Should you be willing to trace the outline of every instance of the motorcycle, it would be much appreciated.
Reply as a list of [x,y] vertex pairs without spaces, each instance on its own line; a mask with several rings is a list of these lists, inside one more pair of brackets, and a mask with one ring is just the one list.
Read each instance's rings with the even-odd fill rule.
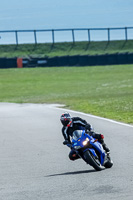
[[77,155],[83,159],[86,163],[90,165],[95,169],[98,171],[99,171],[105,168],[110,168],[113,166],[113,162],[110,157],[105,151],[102,146],[102,144],[98,142],[98,140],[89,135],[85,133],[85,130],[77,130],[73,132],[72,140],[72,144],[67,144],[67,146],[74,150]]

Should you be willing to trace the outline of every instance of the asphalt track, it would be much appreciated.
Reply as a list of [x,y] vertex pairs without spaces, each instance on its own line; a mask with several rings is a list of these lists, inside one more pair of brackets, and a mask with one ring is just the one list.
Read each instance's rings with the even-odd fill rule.
[[112,168],[97,172],[93,168],[86,164],[81,159],[74,162],[68,159],[69,148],[62,145],[63,139],[61,132],[61,126],[59,118],[64,109],[49,105],[41,104],[15,104],[1,103],[0,106],[0,200],[62,200],[97,199],[101,200],[105,199],[110,200],[133,200],[133,126],[127,125],[104,119],[71,111],[72,116],[79,116],[85,119],[93,125],[96,131],[104,134],[106,142],[111,149],[111,155],[115,165]]

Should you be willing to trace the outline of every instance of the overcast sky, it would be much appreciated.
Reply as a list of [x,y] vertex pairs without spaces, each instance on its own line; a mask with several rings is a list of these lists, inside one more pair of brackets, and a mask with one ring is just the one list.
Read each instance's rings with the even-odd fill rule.
[[0,0],[0,30],[33,29],[39,29],[70,28],[86,28],[99,27],[97,28],[104,27],[118,27],[133,26],[133,0],[36,0],[38,1],[30,0]]

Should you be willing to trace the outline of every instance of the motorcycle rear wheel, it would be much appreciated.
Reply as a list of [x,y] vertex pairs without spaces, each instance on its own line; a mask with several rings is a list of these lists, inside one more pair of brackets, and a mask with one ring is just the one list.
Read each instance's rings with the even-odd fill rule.
[[108,160],[104,165],[105,168],[111,168],[113,166],[113,162],[109,156]]

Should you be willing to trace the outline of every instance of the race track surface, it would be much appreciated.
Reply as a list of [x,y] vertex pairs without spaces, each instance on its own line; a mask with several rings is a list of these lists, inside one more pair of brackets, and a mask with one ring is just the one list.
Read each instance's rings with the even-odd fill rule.
[[91,199],[96,200],[132,200],[133,198],[133,126],[117,123],[81,113],[70,111],[72,116],[79,116],[85,119],[92,124],[96,131],[105,135],[105,141],[111,149],[111,156],[114,162],[114,166],[112,168],[97,172],[90,166],[86,164],[83,160],[72,161],[68,160],[69,148],[63,145],[63,137],[61,133],[61,129],[60,116],[65,109],[45,104],[16,104],[0,103],[0,200],[71,200]]

